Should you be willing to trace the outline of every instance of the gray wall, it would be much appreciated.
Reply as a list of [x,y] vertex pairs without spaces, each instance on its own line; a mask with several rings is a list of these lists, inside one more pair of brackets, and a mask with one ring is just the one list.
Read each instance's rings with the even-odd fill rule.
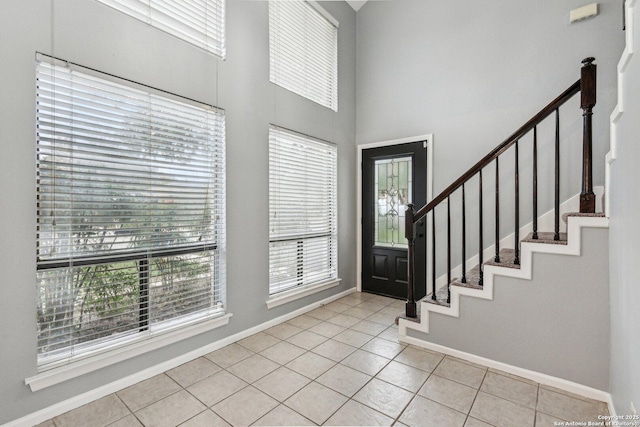
[[608,229],[582,229],[582,257],[536,253],[533,257],[532,281],[501,276],[494,277],[494,300],[484,300],[465,296],[460,299],[460,318],[430,313],[430,332],[426,334],[410,331],[410,335],[435,343],[500,362],[571,381],[605,391],[609,390],[609,349]]
[[[616,409],[619,414],[631,414],[630,402],[634,402],[636,410],[640,411],[640,287],[638,283],[640,272],[638,261],[640,257],[640,223],[639,219],[640,205],[638,186],[640,182],[640,172],[638,168],[638,161],[640,154],[639,138],[640,134],[640,98],[640,57],[635,53],[624,74],[622,82],[622,93],[624,97],[624,113],[617,125],[617,159],[611,164],[610,199],[611,218],[610,235],[611,312],[611,392]],[[636,2],[633,18],[636,24],[634,45],[636,53],[640,47],[640,29],[637,25],[640,21],[640,8]]]
[[[222,61],[202,51],[92,0],[3,0],[0,24],[0,142],[0,325],[0,424],[108,383],[355,286],[355,168],[355,13],[345,2],[322,2],[323,6],[339,21],[339,109],[337,114],[269,83],[268,20],[268,2],[227,0],[227,60]],[[234,314],[228,326],[210,332],[34,393],[24,383],[24,379],[36,374],[35,271],[35,51],[52,55],[218,106],[226,110],[227,141],[227,291],[228,311]],[[339,287],[267,311],[265,303],[268,295],[268,132],[269,122],[337,143],[339,160],[339,275],[343,280]]]

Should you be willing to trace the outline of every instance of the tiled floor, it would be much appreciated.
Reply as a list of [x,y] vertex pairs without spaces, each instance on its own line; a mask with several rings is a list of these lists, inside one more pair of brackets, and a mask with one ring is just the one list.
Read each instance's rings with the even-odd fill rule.
[[308,425],[453,426],[479,427],[486,426],[553,426],[556,421],[597,421],[597,416],[607,412],[606,404],[537,384],[531,381],[451,357],[398,343],[394,318],[403,310],[403,302],[374,295],[356,293],[130,387],[47,421],[41,426],[189,426]]

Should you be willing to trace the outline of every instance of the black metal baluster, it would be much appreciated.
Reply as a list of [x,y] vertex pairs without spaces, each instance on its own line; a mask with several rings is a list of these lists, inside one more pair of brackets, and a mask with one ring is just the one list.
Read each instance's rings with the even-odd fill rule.
[[555,192],[554,215],[555,219],[554,232],[554,240],[559,240],[560,238],[559,228],[560,218],[560,141],[559,118],[559,109],[556,109],[555,122],[556,129],[555,132]]
[[538,179],[537,175],[538,171],[537,156],[537,127],[534,127],[533,132],[533,230],[532,239],[538,239]]
[[466,274],[466,220],[465,197],[465,186],[463,183],[462,188],[462,274],[461,283],[467,283]]
[[482,172],[482,168],[479,172],[479,256],[479,285],[483,287],[483,193]]
[[500,238],[499,215],[499,160],[496,156],[495,181],[495,256],[494,260],[496,263],[500,263],[500,257],[499,253],[500,249],[499,238]]
[[433,301],[437,301],[436,288],[436,249],[435,214],[435,208],[431,211],[432,227],[432,272],[431,270],[432,276],[432,285],[433,289],[432,298]]
[[516,139],[515,146],[515,201],[515,219],[514,217],[515,225],[514,223],[515,230],[514,235],[515,243],[515,249],[514,264],[519,266],[520,262],[520,253],[519,230],[519,211],[520,207],[519,198],[519,145]]
[[447,304],[451,303],[450,302],[450,295],[451,273],[451,226],[450,203],[450,196],[447,196]]
[[407,293],[407,300],[405,304],[405,315],[409,318],[417,318],[417,305],[414,294],[414,255],[415,239],[414,230],[414,216],[415,212],[413,204],[408,204],[405,215],[405,236],[408,241],[408,249],[407,258],[408,262]]

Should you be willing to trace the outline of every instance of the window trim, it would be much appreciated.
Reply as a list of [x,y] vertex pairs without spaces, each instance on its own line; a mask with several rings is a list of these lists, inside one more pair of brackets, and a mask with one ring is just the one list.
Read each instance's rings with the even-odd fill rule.
[[[269,196],[271,200],[272,178],[282,179],[281,175],[273,176],[271,168],[275,166],[272,162],[272,149],[277,151],[278,147],[272,147],[272,140],[283,134],[302,140],[297,142],[293,139],[285,142],[292,143],[298,143],[307,142],[311,144],[322,144],[333,149],[333,173],[331,177],[333,184],[331,191],[333,206],[330,211],[329,230],[313,234],[280,237],[272,236],[271,225],[272,206],[270,199],[269,206],[270,227],[269,236],[269,296],[266,302],[268,309],[270,309],[327,289],[339,285],[341,280],[338,276],[338,206],[338,191],[337,178],[338,172],[337,145],[299,132],[271,124],[269,130],[269,182],[270,192]],[[271,271],[271,243],[312,240],[321,237],[329,237],[329,258],[325,260],[331,265],[335,263],[334,267],[325,272],[333,274],[326,278],[316,282],[298,284],[277,292],[272,293]],[[304,258],[297,260],[297,270],[304,268]],[[280,189],[273,194],[280,195]],[[286,188],[290,183],[284,182]]]
[[[178,245],[166,248],[142,249],[115,252],[115,254],[82,256],[50,260],[41,259],[37,248],[35,272],[73,267],[98,265],[132,261],[149,261],[153,258],[194,254],[208,252],[214,252],[216,267],[223,270],[217,272],[217,287],[214,293],[220,293],[222,300],[222,307],[212,307],[172,319],[167,319],[157,324],[151,325],[147,316],[146,324],[137,331],[129,331],[109,337],[89,341],[79,346],[83,351],[78,355],[73,355],[73,351],[69,351],[69,356],[55,360],[51,357],[38,355],[37,369],[39,373],[25,380],[25,384],[35,391],[102,368],[208,331],[227,325],[233,315],[227,311],[226,296],[226,206],[223,218],[222,235],[212,242]],[[36,63],[42,62],[54,66],[61,66],[102,80],[126,86],[134,90],[150,93],[170,101],[175,100],[204,110],[221,112],[223,117],[222,128],[224,130],[224,110],[205,103],[131,80],[110,74],[72,62],[45,54],[36,51]],[[226,175],[226,160],[224,142],[221,149],[223,162],[214,173]],[[221,200],[226,204],[226,187],[223,182]]]

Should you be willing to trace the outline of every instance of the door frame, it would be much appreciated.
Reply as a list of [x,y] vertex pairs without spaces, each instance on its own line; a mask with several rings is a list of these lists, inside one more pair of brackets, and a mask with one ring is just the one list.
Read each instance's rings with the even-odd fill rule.
[[[434,139],[433,134],[423,134],[423,135],[363,144],[357,145],[357,215],[356,219],[357,241],[357,251],[356,264],[357,272],[356,283],[358,292],[362,292],[362,237],[363,233],[362,216],[362,205],[363,201],[362,188],[362,151],[366,149],[384,147],[421,141],[426,141],[427,159],[427,181],[426,185],[427,193],[426,198],[427,202],[433,200],[433,155],[434,151],[433,146]],[[431,235],[432,231],[432,225],[431,221],[427,221],[427,235]],[[431,280],[430,275],[426,275],[427,281],[427,295],[431,287]],[[427,261],[426,268],[431,268],[431,257],[427,256]],[[430,253],[430,239],[427,239],[427,253]]]

